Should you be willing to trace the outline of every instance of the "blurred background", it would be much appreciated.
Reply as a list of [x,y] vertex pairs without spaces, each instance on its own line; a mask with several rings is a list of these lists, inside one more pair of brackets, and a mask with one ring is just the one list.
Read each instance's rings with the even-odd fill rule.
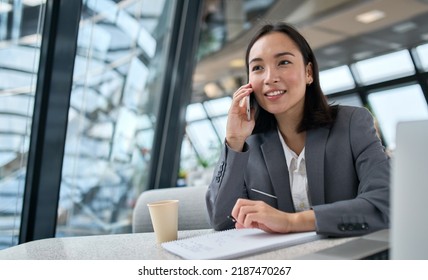
[[[208,185],[224,139],[227,114],[233,92],[246,81],[244,54],[249,39],[261,23],[283,21],[293,24],[307,38],[319,61],[321,85],[330,103],[367,107],[373,114],[377,122],[379,134],[385,146],[393,153],[395,145],[395,128],[398,121],[428,118],[428,0],[210,0],[200,1],[170,0],[91,0],[77,1],[39,0],[0,0],[0,250],[40,236],[70,236],[123,233],[130,232],[133,206],[139,194],[147,189]],[[76,22],[61,20],[61,13],[65,13]],[[57,49],[50,57],[44,50]],[[61,63],[65,57],[71,57],[71,62]],[[65,115],[64,121],[60,122],[59,115]],[[56,14],[58,23],[51,23]],[[52,87],[40,86],[52,82]]]

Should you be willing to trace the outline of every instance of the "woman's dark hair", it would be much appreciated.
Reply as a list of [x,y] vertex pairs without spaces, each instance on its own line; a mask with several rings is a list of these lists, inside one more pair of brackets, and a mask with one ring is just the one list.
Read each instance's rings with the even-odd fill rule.
[[[253,37],[248,45],[246,52],[246,57],[247,81],[249,76],[249,54],[251,49],[257,40],[266,35],[273,32],[279,32],[283,33],[296,43],[303,57],[305,65],[312,64],[313,82],[306,87],[304,110],[303,117],[300,124],[297,129],[298,133],[311,129],[331,125],[335,118],[337,110],[337,106],[330,106],[321,89],[319,78],[319,71],[317,61],[311,48],[304,37],[291,25],[284,23],[278,23],[276,24],[268,24],[263,26],[259,30]],[[255,119],[256,123],[252,134],[268,131],[277,127],[277,123],[274,115],[268,112],[259,106],[253,97],[252,103],[256,110],[256,115]]]

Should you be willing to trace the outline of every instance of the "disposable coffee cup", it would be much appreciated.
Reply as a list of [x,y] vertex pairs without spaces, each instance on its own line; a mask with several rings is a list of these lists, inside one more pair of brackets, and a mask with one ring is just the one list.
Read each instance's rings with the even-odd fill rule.
[[152,223],[156,237],[157,243],[161,243],[170,241],[177,240],[178,224],[178,200],[161,200],[163,201],[158,201],[147,204],[150,214]]

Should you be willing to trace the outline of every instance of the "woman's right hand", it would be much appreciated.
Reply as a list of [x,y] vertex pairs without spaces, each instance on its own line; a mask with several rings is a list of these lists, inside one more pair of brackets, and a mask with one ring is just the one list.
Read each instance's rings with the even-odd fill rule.
[[250,94],[253,92],[251,84],[247,84],[240,87],[233,95],[232,103],[228,113],[228,116],[226,130],[226,141],[229,147],[236,151],[242,151],[246,138],[251,135],[255,125],[254,114],[254,110],[255,109],[251,108],[251,119],[249,120],[247,119],[246,108],[246,98],[250,98]]

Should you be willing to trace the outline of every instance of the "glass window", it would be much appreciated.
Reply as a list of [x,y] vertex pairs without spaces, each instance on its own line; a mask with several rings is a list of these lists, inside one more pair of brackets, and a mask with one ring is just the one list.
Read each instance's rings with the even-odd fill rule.
[[325,94],[329,94],[335,92],[350,89],[355,87],[355,83],[351,73],[349,67],[345,65],[327,70],[321,71],[320,74],[320,80],[321,86]]
[[207,115],[203,106],[201,103],[194,103],[187,106],[186,115],[186,121],[189,122],[197,120],[199,120],[207,118]]
[[204,107],[205,107],[207,111],[209,116],[212,117],[216,116],[225,115],[228,113],[232,101],[232,97],[223,97],[225,98],[221,98],[208,101],[204,102]]
[[[1,0],[0,6],[5,5],[10,11],[0,9],[0,250],[12,246],[17,245],[19,236],[23,197],[26,175],[26,170],[35,94],[40,51],[41,25],[44,15],[44,5],[41,5],[41,1],[33,7],[29,7],[23,4],[23,1],[12,1],[13,5]],[[29,8],[33,12],[28,12]],[[27,15],[22,18],[22,14]]]
[[354,93],[355,94],[348,94],[343,96],[333,97],[328,97],[328,100],[330,104],[344,105],[361,107],[364,105],[363,104],[359,95]]
[[355,63],[355,68],[358,74],[358,78],[362,84],[369,84],[382,81],[389,80],[405,76],[415,74],[415,69],[410,54],[407,50],[400,51],[388,54],[365,60]]
[[393,150],[395,147],[395,133],[397,122],[402,121],[424,119],[428,119],[428,107],[422,91],[419,84],[412,85],[375,92],[369,94],[368,99],[380,126],[380,130],[386,142],[386,145]]
[[226,136],[226,130],[227,118],[228,116],[226,114],[225,116],[219,117],[213,119],[212,122],[222,143],[223,143],[224,140]]
[[205,167],[210,165],[217,161],[217,157],[220,144],[220,141],[210,121],[208,120],[204,120],[191,123],[187,125],[186,130],[188,136],[196,151],[201,162],[201,165]]
[[[214,165],[208,160],[201,158],[197,153],[187,134],[183,140],[182,144],[181,155],[181,164],[178,176],[178,186],[208,186],[212,179]],[[218,154],[214,153],[210,158],[217,160]]]
[[[219,152],[219,148],[222,144],[225,138],[225,134],[227,118],[227,114],[232,100],[228,95],[227,97],[210,100],[203,103],[196,103],[188,105],[186,119],[188,123],[186,129],[187,134],[182,144],[180,167],[183,172],[191,173],[201,167],[212,167],[218,159]],[[187,184],[193,184],[193,181],[188,179]]]
[[420,61],[421,66],[423,70],[427,71],[428,69],[428,44],[424,44],[426,45],[423,45],[416,47],[416,52]]
[[132,207],[139,194],[146,189],[151,152],[161,89],[159,85],[167,66],[165,56],[169,43],[175,1],[150,1],[144,0],[128,1],[124,0],[112,1],[88,0],[84,2],[80,24],[70,105],[69,122],[67,128],[56,236],[67,236],[121,233],[131,231]]
[[181,155],[180,168],[179,177],[180,177],[185,180],[187,185],[188,185],[192,184],[188,181],[188,175],[190,171],[195,170],[197,169],[199,165],[198,161],[198,157],[194,148],[188,136],[186,134],[183,139],[181,151]]

